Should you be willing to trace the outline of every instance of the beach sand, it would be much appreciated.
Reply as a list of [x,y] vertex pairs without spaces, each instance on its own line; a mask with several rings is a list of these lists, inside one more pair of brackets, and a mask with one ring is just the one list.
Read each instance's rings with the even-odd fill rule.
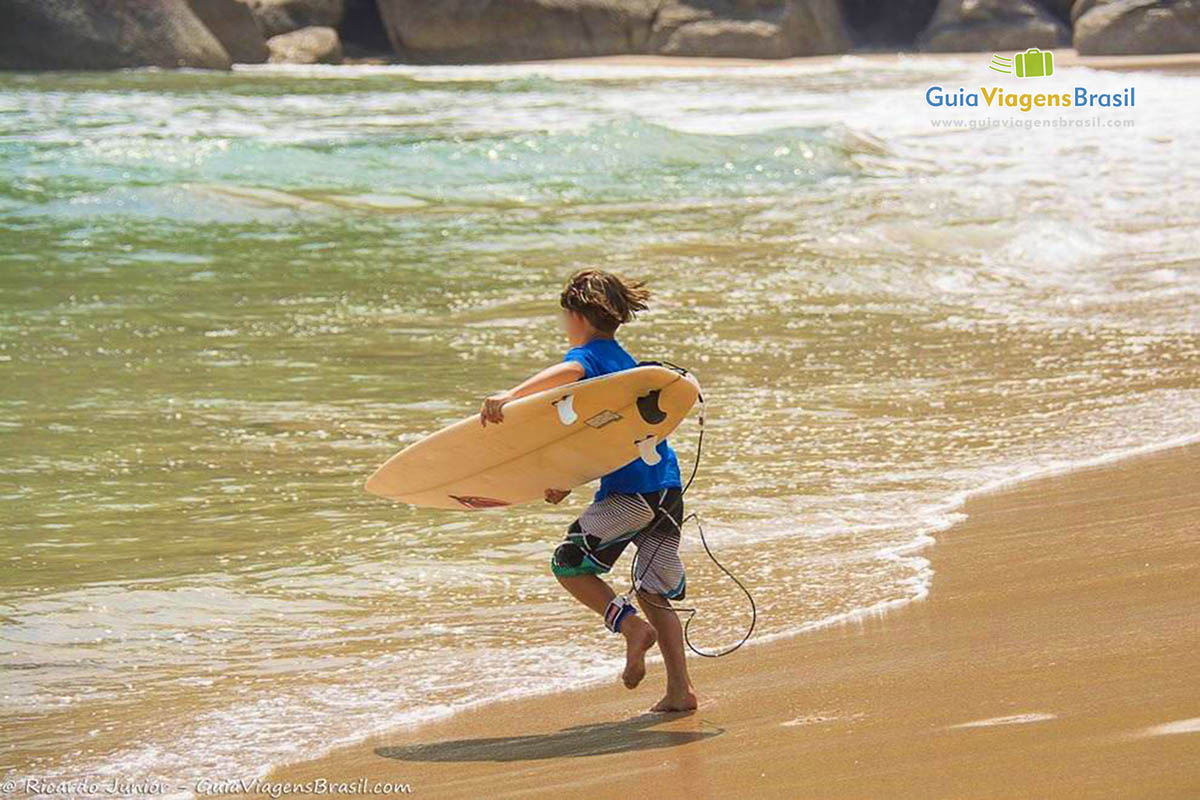
[[653,664],[642,688],[633,692],[611,685],[478,707],[445,720],[390,732],[309,761],[277,768],[268,780],[384,780],[410,783],[415,795],[432,798],[597,797],[1032,798],[1200,798],[1200,448],[1193,444],[1028,482],[968,500],[968,520],[943,533],[925,552],[936,571],[929,596],[884,614],[747,648],[724,659],[691,661],[702,705],[696,714],[668,716],[641,714],[661,694],[662,664]]

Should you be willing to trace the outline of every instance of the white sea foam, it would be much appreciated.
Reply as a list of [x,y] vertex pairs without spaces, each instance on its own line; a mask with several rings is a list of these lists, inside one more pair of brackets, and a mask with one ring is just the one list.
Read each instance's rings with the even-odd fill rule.
[[1194,717],[1151,726],[1140,731],[1138,735],[1143,737],[1166,736],[1200,733],[1200,717]]
[[1044,712],[1029,712],[969,721],[948,726],[951,729],[989,728],[994,727],[1029,724],[1039,722],[1049,721],[1058,718],[1055,714]]

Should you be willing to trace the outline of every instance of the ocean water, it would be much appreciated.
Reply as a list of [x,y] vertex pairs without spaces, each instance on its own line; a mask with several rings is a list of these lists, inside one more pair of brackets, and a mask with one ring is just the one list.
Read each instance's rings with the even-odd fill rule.
[[[193,780],[246,777],[363,734],[503,697],[615,679],[621,644],[562,592],[547,570],[549,554],[589,494],[581,489],[563,504],[467,514],[411,509],[364,495],[362,479],[395,449],[477,409],[480,398],[561,357],[556,294],[570,271],[593,265],[650,280],[655,307],[621,334],[631,352],[692,367],[709,399],[704,458],[689,500],[719,557],[755,592],[760,641],[918,601],[938,586],[924,547],[958,518],[963,495],[1031,474],[1200,434],[1200,110],[1196,78],[1182,73],[1120,73],[1061,67],[1049,85],[1113,92],[1136,86],[1135,108],[1098,110],[1087,129],[1005,127],[1020,112],[926,106],[928,85],[1031,87],[988,71],[983,57],[829,60],[754,68],[579,66],[256,68],[227,73],[0,74],[0,619],[2,775]],[[749,622],[744,597],[706,558],[692,528],[683,545],[698,646],[734,643]],[[697,430],[694,418],[672,437],[682,462],[691,463]],[[932,119],[1002,119],[990,129],[935,127]],[[653,703],[662,676],[653,668],[636,705]]]

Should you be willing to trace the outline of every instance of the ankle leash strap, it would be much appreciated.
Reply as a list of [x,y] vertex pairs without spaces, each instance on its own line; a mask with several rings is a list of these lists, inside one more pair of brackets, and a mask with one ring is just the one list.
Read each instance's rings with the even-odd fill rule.
[[610,600],[604,612],[604,621],[607,628],[614,633],[619,633],[622,622],[626,617],[638,613],[627,595],[619,595]]

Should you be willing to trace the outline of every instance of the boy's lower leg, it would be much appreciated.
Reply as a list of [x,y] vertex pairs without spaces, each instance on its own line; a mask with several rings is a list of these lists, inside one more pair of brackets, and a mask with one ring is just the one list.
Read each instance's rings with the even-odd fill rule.
[[[621,677],[626,688],[635,688],[645,675],[645,654],[656,642],[658,636],[654,627],[634,614],[629,614],[621,622],[619,632],[626,640],[626,665]],[[596,575],[579,575],[570,577],[556,576],[559,582],[577,599],[589,608],[603,616],[609,604],[617,596],[611,587]]]
[[687,670],[682,627],[677,616],[666,597],[639,590],[638,600],[647,618],[658,634],[658,644],[663,657],[667,675],[667,690],[665,696],[650,710],[655,711],[689,711],[697,708],[697,700]]

